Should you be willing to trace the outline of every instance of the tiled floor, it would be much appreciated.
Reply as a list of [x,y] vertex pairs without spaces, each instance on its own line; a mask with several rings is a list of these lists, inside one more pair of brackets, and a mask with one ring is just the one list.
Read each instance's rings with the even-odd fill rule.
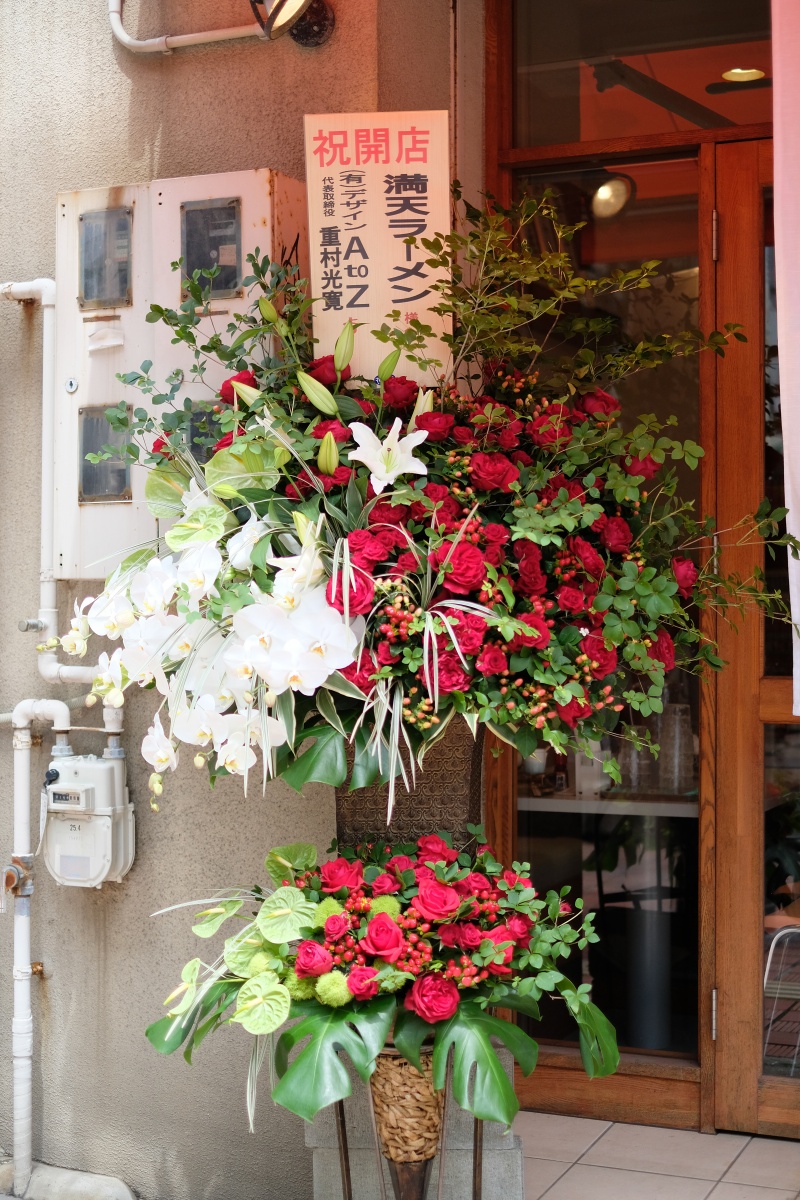
[[682,1131],[522,1112],[515,1121],[514,1132],[521,1136],[525,1158],[525,1200],[747,1200],[800,1200],[800,1142],[728,1134],[706,1135]]

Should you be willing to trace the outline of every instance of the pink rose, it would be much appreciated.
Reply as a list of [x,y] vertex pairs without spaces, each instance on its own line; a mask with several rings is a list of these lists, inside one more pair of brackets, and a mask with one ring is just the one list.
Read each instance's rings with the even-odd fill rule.
[[366,569],[384,561],[386,557],[386,550],[381,540],[368,530],[361,529],[350,532],[346,537],[352,560]]
[[485,890],[489,890],[491,886],[487,877],[477,872],[473,872],[461,880],[454,881],[452,886],[458,891],[461,896],[473,896],[478,893]]
[[445,542],[428,556],[435,573],[444,566],[444,572],[442,585],[446,591],[455,594],[463,594],[477,590],[482,586],[486,575],[486,566],[483,554],[479,548],[470,542],[459,541],[454,545],[450,542]]
[[436,880],[435,871],[431,868],[423,864],[421,865],[415,865],[414,870],[415,876],[415,880],[418,886],[423,880]]
[[378,972],[374,967],[360,966],[351,969],[347,977],[347,986],[355,999],[364,1001],[374,998],[378,992],[378,984],[376,980]]
[[452,848],[441,838],[437,835],[424,835],[417,840],[419,862],[444,862],[449,865],[457,860],[458,851]]
[[443,921],[453,916],[463,902],[456,889],[435,879],[422,879],[419,883],[418,894],[413,903],[416,910],[427,920]]
[[330,953],[316,941],[308,940],[299,944],[295,965],[295,970],[298,977],[303,978],[320,976],[330,972],[333,966],[333,959]]
[[[371,609],[374,601],[375,586],[373,579],[360,569],[355,569],[352,574],[350,585],[348,589],[349,616],[368,613]],[[329,580],[326,591],[326,597],[329,604],[339,612],[343,614],[345,610],[343,584],[343,575],[341,571],[337,575],[335,590],[333,584],[333,580]]]
[[437,973],[423,974],[416,979],[405,999],[404,1006],[430,1024],[449,1019],[456,1013],[459,1002],[459,992],[454,982]]
[[507,925],[496,925],[491,929],[483,932],[483,939],[487,939],[498,946],[502,943],[511,943],[504,947],[502,963],[493,963],[488,966],[490,973],[498,975],[506,975],[511,973],[511,969],[508,964],[512,961],[515,948],[515,940]]
[[679,594],[684,598],[691,597],[698,573],[695,563],[689,559],[675,556],[672,560],[672,567],[678,586]]
[[437,663],[439,690],[440,694],[448,694],[455,691],[463,692],[469,689],[472,679],[471,674],[465,670],[456,652],[452,651],[448,651],[439,654]]
[[342,674],[351,682],[361,689],[365,694],[369,694],[375,687],[375,681],[374,677],[378,668],[373,658],[366,652],[362,652],[360,659],[340,668]]
[[506,924],[509,934],[514,940],[517,945],[526,946],[530,939],[530,934],[533,924],[530,918],[518,913],[512,913],[507,919]]
[[405,949],[405,942],[401,931],[394,921],[385,913],[378,913],[368,924],[366,933],[359,943],[360,950],[374,957],[379,957],[390,963],[396,962],[401,956]]
[[383,873],[375,878],[371,886],[373,895],[376,897],[393,893],[400,890],[400,884],[396,878],[387,873]]
[[326,938],[330,942],[335,943],[339,941],[350,932],[351,926],[349,917],[342,913],[338,914],[332,914],[325,920],[324,930]]
[[341,889],[355,890],[362,887],[363,865],[360,861],[350,862],[343,857],[325,862],[320,868],[320,874],[322,882],[322,892],[333,893]]
[[399,873],[409,869],[413,870],[417,864],[407,855],[395,855],[386,863],[387,867]]
[[459,610],[457,613],[449,612],[453,637],[463,654],[474,656],[480,651],[488,628],[486,622],[479,614]]

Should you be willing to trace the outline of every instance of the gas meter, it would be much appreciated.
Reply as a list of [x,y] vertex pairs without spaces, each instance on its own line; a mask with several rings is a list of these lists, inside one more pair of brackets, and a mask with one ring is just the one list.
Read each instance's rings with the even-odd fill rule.
[[120,882],[133,864],[135,846],[134,805],[130,802],[126,779],[124,758],[107,749],[103,757],[92,755],[57,757],[50,763],[42,796],[42,850],[46,867],[57,883],[68,886],[99,888],[105,881]]

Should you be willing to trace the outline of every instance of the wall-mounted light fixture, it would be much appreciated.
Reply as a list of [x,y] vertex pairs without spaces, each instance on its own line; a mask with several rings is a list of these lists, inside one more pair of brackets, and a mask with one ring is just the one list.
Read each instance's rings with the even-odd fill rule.
[[318,46],[326,42],[331,35],[335,22],[334,13],[326,0],[249,0],[257,21],[249,25],[223,28],[208,31],[139,39],[128,34],[123,25],[123,0],[108,0],[108,14],[112,32],[117,41],[131,52],[144,54],[155,53],[171,54],[176,49],[253,37],[272,40],[288,32],[298,44],[308,47]]

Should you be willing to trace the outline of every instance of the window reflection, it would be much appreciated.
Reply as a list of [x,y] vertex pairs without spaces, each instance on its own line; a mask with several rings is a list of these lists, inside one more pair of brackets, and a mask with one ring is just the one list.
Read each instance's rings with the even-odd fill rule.
[[765,727],[765,789],[764,793],[765,869],[765,887],[764,1070],[766,1074],[798,1075],[800,1056],[800,725],[769,726]]

